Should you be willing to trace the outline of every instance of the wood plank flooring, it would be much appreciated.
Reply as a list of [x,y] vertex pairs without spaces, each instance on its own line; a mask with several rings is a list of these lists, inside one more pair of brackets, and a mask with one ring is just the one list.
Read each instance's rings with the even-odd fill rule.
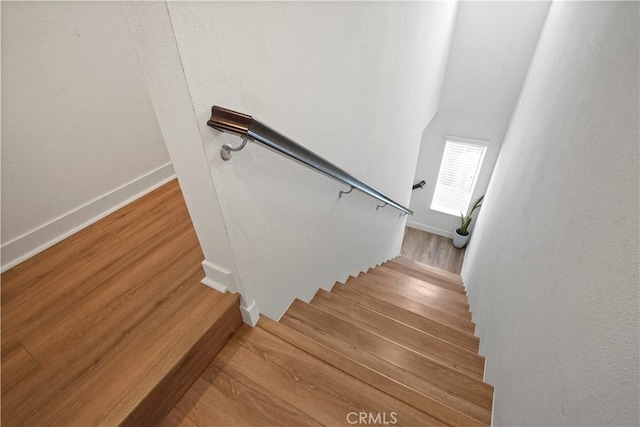
[[429,265],[457,274],[461,272],[465,249],[459,249],[454,247],[451,240],[447,238],[412,228],[406,227],[401,250],[401,254],[403,258]]
[[203,257],[178,185],[174,180],[47,250],[2,274],[2,424],[8,426],[26,426],[154,425],[160,422],[240,326],[239,297],[233,294],[221,294],[199,283],[203,276],[200,264]]
[[344,284],[336,283],[331,292],[319,290],[309,304],[296,299],[278,323],[263,316],[254,329],[243,326],[163,421],[163,427],[180,426],[340,425],[389,424],[416,426],[479,426],[491,424],[493,387],[483,382],[484,358],[478,354],[479,341],[474,335],[465,291],[459,275],[401,257],[348,280]]

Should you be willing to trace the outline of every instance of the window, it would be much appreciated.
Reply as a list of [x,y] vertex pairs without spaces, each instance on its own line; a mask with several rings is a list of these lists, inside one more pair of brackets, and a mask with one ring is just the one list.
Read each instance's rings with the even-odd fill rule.
[[466,214],[482,164],[489,141],[471,139],[449,136],[445,136],[446,144],[430,209],[459,217],[461,212]]

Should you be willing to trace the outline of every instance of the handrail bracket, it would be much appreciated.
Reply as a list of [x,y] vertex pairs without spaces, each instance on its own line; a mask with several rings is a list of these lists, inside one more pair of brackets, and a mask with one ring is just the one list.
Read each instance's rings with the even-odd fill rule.
[[243,139],[242,144],[237,147],[233,147],[229,144],[225,144],[221,147],[220,152],[221,158],[226,161],[231,159],[232,155],[232,152],[236,152],[242,150],[246,145],[249,140],[251,139],[245,136]]
[[343,198],[341,197],[345,194],[348,194],[352,192],[354,188],[352,185],[348,191],[339,191],[339,195],[338,193],[339,198]]

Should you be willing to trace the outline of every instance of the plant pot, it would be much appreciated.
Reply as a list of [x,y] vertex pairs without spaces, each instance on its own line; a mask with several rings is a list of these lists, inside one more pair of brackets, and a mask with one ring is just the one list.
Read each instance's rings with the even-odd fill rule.
[[459,229],[458,229],[454,231],[453,240],[453,245],[457,248],[462,248],[466,246],[471,236],[471,234],[467,232],[467,235],[463,235],[459,233]]

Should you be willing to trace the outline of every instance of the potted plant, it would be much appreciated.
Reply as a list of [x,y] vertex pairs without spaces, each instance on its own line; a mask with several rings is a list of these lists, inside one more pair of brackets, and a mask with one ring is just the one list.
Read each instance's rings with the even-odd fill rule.
[[465,215],[461,211],[460,216],[461,220],[461,224],[460,228],[456,229],[453,238],[453,245],[457,248],[463,248],[468,242],[470,238],[470,233],[468,229],[471,223],[473,214],[475,210],[481,207],[484,195],[480,197]]

